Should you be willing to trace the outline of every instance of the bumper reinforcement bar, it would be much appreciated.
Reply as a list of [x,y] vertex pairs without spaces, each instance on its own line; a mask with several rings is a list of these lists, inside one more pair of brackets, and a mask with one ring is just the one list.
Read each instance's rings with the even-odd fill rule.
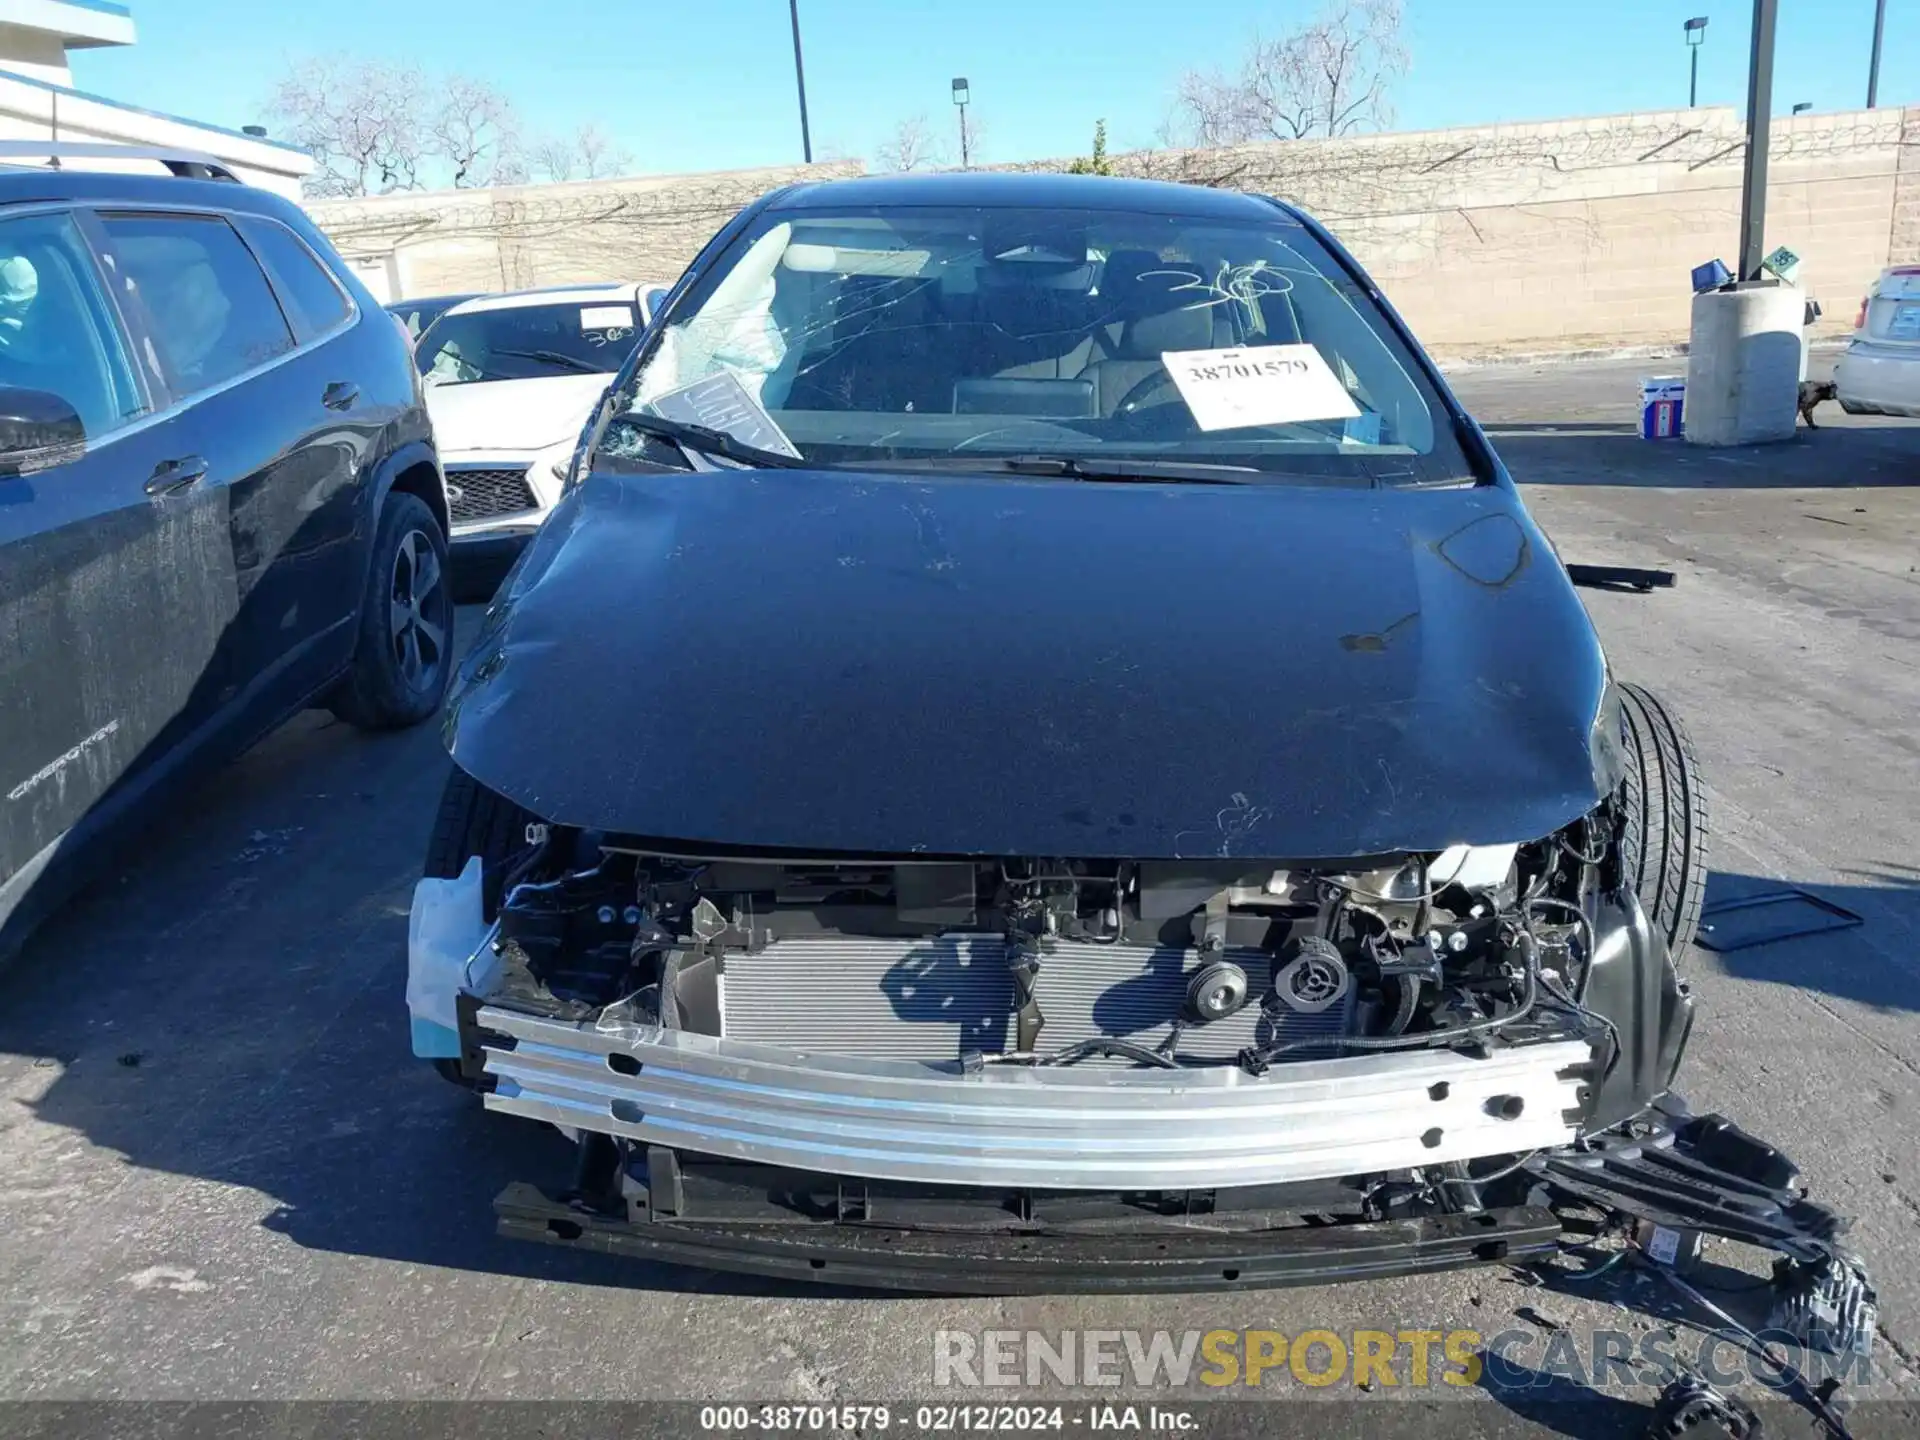
[[741,1161],[872,1179],[1066,1189],[1165,1189],[1272,1184],[1387,1172],[1549,1148],[1571,1142],[1593,1051],[1583,1041],[1549,1041],[1497,1050],[1481,1058],[1434,1049],[1290,1063],[1256,1079],[1228,1067],[1142,1071],[1000,1066],[969,1074],[927,1065],[804,1053],[704,1035],[647,1028],[623,1036],[487,1005],[478,1011],[490,1108],[583,1131]]
[[494,1201],[501,1235],[647,1260],[850,1287],[970,1295],[1035,1293],[1180,1292],[1318,1284],[1451,1269],[1482,1263],[1521,1263],[1555,1253],[1562,1224],[1545,1208],[1521,1207],[1415,1219],[1298,1227],[1234,1235],[1196,1230],[1181,1236],[983,1234],[820,1223],[785,1225],[670,1222],[596,1214],[552,1198],[531,1184],[510,1184]]

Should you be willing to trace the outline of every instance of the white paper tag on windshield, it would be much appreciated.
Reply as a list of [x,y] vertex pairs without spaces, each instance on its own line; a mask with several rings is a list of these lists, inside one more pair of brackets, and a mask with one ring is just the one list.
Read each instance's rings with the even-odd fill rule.
[[779,425],[733,372],[723,369],[713,375],[653,398],[645,407],[662,418],[680,420],[724,432],[743,443],[796,458],[802,458]]
[[617,328],[631,329],[634,324],[634,312],[631,306],[601,306],[597,307],[583,307],[580,313],[580,323],[582,330]]
[[1313,344],[1296,344],[1163,353],[1161,359],[1202,431],[1244,427],[1357,418],[1361,411]]

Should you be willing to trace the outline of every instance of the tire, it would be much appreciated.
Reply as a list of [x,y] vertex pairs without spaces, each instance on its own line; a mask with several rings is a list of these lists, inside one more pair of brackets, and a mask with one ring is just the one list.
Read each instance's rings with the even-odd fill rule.
[[361,729],[378,731],[411,727],[435,715],[443,702],[453,672],[454,609],[446,535],[430,509],[416,496],[400,491],[389,495],[381,510],[360,617],[355,656],[348,674],[328,698],[327,707],[340,719]]
[[[482,860],[482,901],[484,917],[490,922],[497,916],[502,897],[507,861],[526,845],[525,832],[532,815],[500,796],[456,766],[451,768],[427,847],[423,873],[425,878],[456,879],[476,854]],[[443,1078],[464,1089],[476,1089],[475,1082],[462,1073],[458,1060],[435,1059],[433,1065]]]
[[515,854],[527,847],[526,826],[535,819],[530,813],[480,783],[455,765],[449,775],[429,839],[423,872],[425,878],[457,879],[474,855],[482,860],[482,901],[484,918],[489,922],[496,918],[503,895],[506,864]]
[[1621,685],[1620,691],[1624,725],[1624,795],[1625,823],[1621,853],[1623,875],[1636,891],[1653,928],[1663,936],[1675,961],[1680,962],[1697,934],[1706,880],[1707,817],[1705,792],[1692,742],[1682,724],[1658,698],[1639,685]]

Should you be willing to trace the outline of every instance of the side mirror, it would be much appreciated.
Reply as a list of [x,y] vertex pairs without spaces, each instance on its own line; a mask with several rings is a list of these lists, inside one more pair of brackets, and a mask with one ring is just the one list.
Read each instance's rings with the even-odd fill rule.
[[83,420],[68,400],[51,392],[0,385],[0,473],[15,474],[44,469],[78,457],[85,450],[86,436]]

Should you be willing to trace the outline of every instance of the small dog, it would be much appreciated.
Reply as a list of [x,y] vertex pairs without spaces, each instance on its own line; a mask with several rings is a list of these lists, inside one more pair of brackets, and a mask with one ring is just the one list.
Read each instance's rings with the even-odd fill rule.
[[1814,419],[1814,409],[1820,402],[1835,399],[1836,387],[1833,381],[1801,381],[1798,387],[1798,414],[1806,423],[1809,428],[1819,428]]

